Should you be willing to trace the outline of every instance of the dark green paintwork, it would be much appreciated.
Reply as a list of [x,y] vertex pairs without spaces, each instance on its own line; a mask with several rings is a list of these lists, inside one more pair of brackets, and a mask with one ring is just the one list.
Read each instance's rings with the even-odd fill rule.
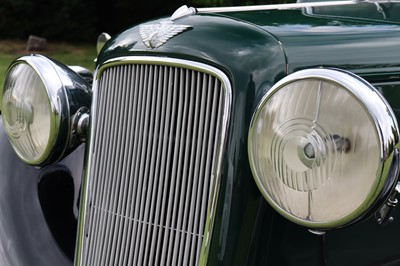
[[[400,27],[399,16],[393,13],[391,17],[398,21],[377,21],[357,20],[358,17],[372,16],[370,8],[364,15],[358,10],[352,19],[349,14],[347,18],[325,17],[306,15],[304,10],[266,11],[239,13],[231,13],[232,16],[255,23],[278,38],[283,45],[288,59],[289,73],[302,69],[323,66],[342,68],[363,75],[370,73],[380,73],[391,72],[400,73],[400,54],[399,50],[400,38]],[[365,4],[363,6],[372,6],[374,11],[379,14],[374,4]],[[400,5],[397,3],[396,10],[400,12]],[[344,7],[345,11],[351,7]]]
[[229,140],[226,151],[226,160],[219,199],[216,222],[211,249],[210,260],[211,265],[219,264],[232,265],[236,263],[243,265],[247,259],[247,251],[243,250],[243,245],[250,246],[259,201],[265,204],[254,182],[248,166],[247,151],[247,132],[251,117],[256,104],[263,95],[274,83],[285,75],[285,58],[282,48],[275,38],[268,34],[263,30],[239,21],[217,16],[193,16],[176,21],[180,24],[193,25],[192,29],[173,38],[160,48],[152,50],[145,47],[141,40],[137,27],[122,33],[105,46],[102,55],[98,60],[99,64],[110,58],[114,57],[139,54],[144,55],[170,56],[204,62],[217,66],[223,70],[231,80],[233,89],[232,110],[229,134]]
[[[306,15],[300,10],[288,10],[286,11],[266,11],[228,14],[224,15],[196,15],[179,19],[176,23],[194,26],[193,28],[172,38],[163,46],[156,49],[148,49],[141,40],[138,27],[134,27],[120,34],[107,43],[97,61],[98,65],[116,57],[138,55],[153,55],[187,59],[207,63],[222,69],[231,80],[233,91],[232,111],[223,174],[209,259],[209,265],[319,265],[321,261],[321,254],[320,238],[308,232],[307,229],[289,222],[276,213],[266,202],[259,192],[254,182],[248,163],[247,152],[247,136],[250,119],[256,105],[267,90],[288,72],[311,67],[329,66],[351,70],[376,83],[389,79],[394,82],[400,81],[400,29],[398,18],[384,24],[376,19],[368,21],[374,12],[370,10],[365,15],[358,13],[356,18],[339,18],[313,17]],[[396,222],[388,227],[378,226],[373,219],[339,230],[328,232],[326,238],[326,257],[329,265],[369,265],[400,257],[400,242],[395,239],[400,233],[400,218],[397,212]],[[394,109],[399,109],[400,97],[397,97],[400,87],[396,85],[381,85],[382,90],[386,96],[392,94],[390,101]]]

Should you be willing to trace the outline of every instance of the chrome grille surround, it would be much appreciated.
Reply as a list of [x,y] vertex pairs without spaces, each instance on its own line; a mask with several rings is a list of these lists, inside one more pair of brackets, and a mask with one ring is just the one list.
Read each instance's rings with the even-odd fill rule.
[[207,262],[222,169],[222,161],[227,132],[232,96],[230,82],[222,71],[204,64],[185,60],[155,57],[134,56],[109,60],[96,71],[91,118],[91,131],[89,140],[85,175],[82,187],[82,194],[75,265],[203,265]]

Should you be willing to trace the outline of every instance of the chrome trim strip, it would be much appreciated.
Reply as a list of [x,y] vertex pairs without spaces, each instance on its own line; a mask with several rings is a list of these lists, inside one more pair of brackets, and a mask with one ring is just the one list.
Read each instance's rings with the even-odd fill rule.
[[[223,114],[221,125],[221,131],[216,154],[215,167],[212,173],[210,188],[209,201],[207,208],[207,215],[205,223],[204,236],[200,254],[199,265],[205,265],[207,261],[215,218],[216,209],[222,172],[222,161],[225,150],[232,102],[232,89],[230,81],[226,74],[217,68],[201,63],[187,60],[163,57],[145,56],[129,56],[111,59],[107,61],[98,68],[95,73],[95,79],[93,87],[93,103],[96,103],[98,96],[99,79],[104,70],[114,66],[129,64],[155,64],[176,67],[180,67],[209,74],[220,80],[224,87],[225,101],[223,108]],[[91,155],[93,150],[92,139],[92,132],[90,132],[89,140],[87,146],[85,169],[82,186],[81,208],[80,209],[78,229],[78,235],[75,256],[75,266],[83,265],[83,244],[85,236],[86,213],[88,206],[87,207],[89,193],[88,189],[89,175],[88,171],[91,167]],[[97,112],[96,108],[97,104],[92,104],[92,110],[91,112],[94,118]],[[92,124],[90,129],[96,127],[93,119],[91,119]]]
[[359,3],[354,1],[334,1],[330,2],[316,2],[304,3],[282,4],[268,5],[246,6],[223,7],[197,8],[198,13],[220,13],[228,12],[251,11],[275,10],[299,9],[309,7],[329,6],[346,5],[353,5]]
[[389,3],[400,2],[400,1],[396,0],[392,1],[371,1],[365,0],[367,1],[343,1],[311,2],[304,3],[282,4],[265,5],[247,6],[223,7],[197,8],[197,13],[214,13],[237,12],[253,11],[274,10],[279,10],[296,9],[314,7],[340,6],[353,5],[361,3],[373,3],[371,4],[380,3]]

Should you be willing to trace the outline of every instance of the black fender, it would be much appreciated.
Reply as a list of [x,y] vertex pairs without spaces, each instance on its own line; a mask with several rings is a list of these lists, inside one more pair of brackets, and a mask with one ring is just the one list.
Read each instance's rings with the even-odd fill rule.
[[36,168],[21,161],[14,152],[5,133],[0,114],[0,253],[0,266],[18,265],[22,266],[27,265],[56,266],[72,265],[74,252],[79,195],[84,156],[84,144],[79,147],[67,157],[58,163],[42,168]]

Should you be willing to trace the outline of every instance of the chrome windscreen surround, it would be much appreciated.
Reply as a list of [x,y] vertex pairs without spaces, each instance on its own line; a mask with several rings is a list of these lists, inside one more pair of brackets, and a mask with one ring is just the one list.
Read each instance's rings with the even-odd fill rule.
[[255,181],[266,200],[284,217],[294,222],[312,229],[327,230],[347,226],[371,215],[385,202],[396,185],[399,173],[398,165],[399,131],[395,115],[382,95],[370,84],[357,75],[343,70],[318,68],[302,70],[289,75],[273,86],[262,99],[254,114],[250,127],[248,144],[250,164]]
[[[222,170],[222,163],[232,100],[232,91],[230,82],[224,72],[205,64],[185,60],[146,56],[133,56],[112,59],[100,66],[95,75],[92,111],[85,177],[83,182],[75,265],[106,265],[129,262],[138,265],[205,265],[207,259],[213,226]],[[204,201],[188,204],[193,196],[184,198],[185,202],[178,200],[195,187],[194,176],[205,176],[199,188],[207,188],[202,193]],[[194,206],[187,209],[195,212],[199,203],[206,204],[204,215],[200,212],[194,218],[181,218],[183,207]],[[170,224],[180,223],[189,227],[190,221],[196,223],[202,235],[179,228],[173,228]],[[110,137],[99,130],[118,127],[118,131]],[[113,187],[109,198],[99,199],[106,187]],[[161,218],[169,221],[158,223],[154,210],[168,209],[160,214]],[[116,204],[115,212],[102,206],[96,206],[97,200],[103,204]],[[159,204],[159,198],[164,194],[172,195],[165,205]],[[159,244],[161,233],[162,242],[177,242],[179,246]],[[134,204],[139,204],[137,210],[139,218],[126,207],[135,208]],[[197,120],[198,113],[209,113],[208,118]],[[172,134],[168,133],[176,124],[180,131]],[[143,98],[143,106],[133,111],[129,108],[141,105],[140,98]],[[169,123],[165,116],[178,116]],[[180,256],[189,247],[188,257]],[[211,92],[198,98],[202,90]],[[135,244],[130,243],[140,235],[140,241]],[[140,118],[133,117],[140,112],[145,115]],[[148,132],[138,129],[142,123]],[[200,243],[197,249],[193,243],[194,239]],[[177,152],[169,153],[172,144]],[[212,126],[206,126],[207,121],[214,121]],[[158,135],[152,131],[153,127],[160,131]],[[99,237],[107,231],[107,238]],[[102,91],[115,93],[103,95]],[[170,193],[159,193],[165,190],[169,189]],[[107,180],[107,176],[119,177]],[[101,186],[101,182],[108,182],[106,186]],[[141,182],[147,182],[141,190]],[[208,104],[200,109],[205,100]],[[168,176],[169,178],[155,178],[159,176]],[[201,165],[206,165],[204,174]],[[204,141],[200,143],[202,131]],[[186,244],[179,245],[179,239]],[[175,207],[171,209],[169,200]],[[189,128],[185,132],[180,128]],[[216,146],[212,150],[206,147]],[[115,111],[117,105],[121,110]],[[111,150],[118,145],[115,151]],[[165,103],[160,99],[166,99]]]

